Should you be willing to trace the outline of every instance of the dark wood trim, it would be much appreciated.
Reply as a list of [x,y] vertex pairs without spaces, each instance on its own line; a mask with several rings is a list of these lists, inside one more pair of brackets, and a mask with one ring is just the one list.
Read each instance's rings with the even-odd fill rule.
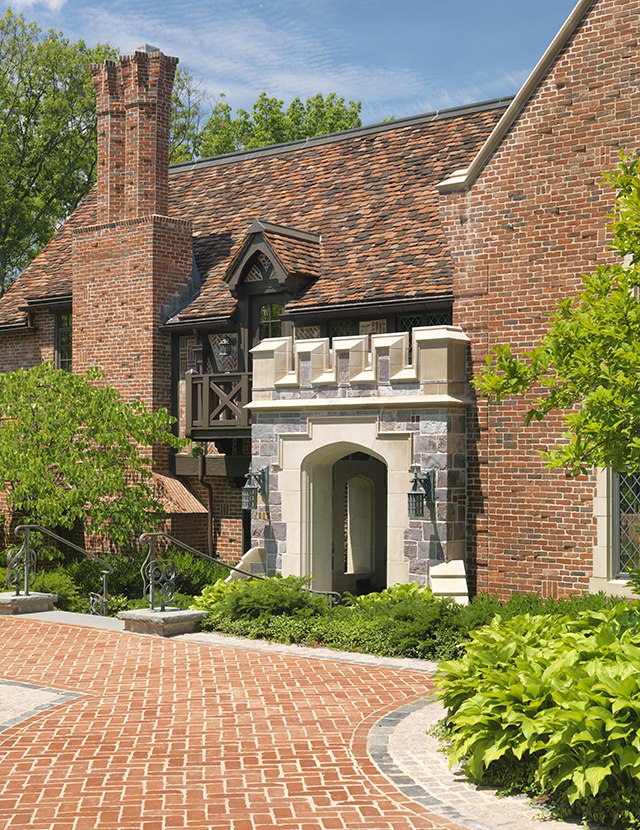
[[[234,478],[240,478],[246,475],[251,460],[250,456],[221,455],[206,455],[205,476],[218,476]],[[175,457],[175,466],[176,474],[180,476],[197,476],[199,468],[199,457],[178,453]]]

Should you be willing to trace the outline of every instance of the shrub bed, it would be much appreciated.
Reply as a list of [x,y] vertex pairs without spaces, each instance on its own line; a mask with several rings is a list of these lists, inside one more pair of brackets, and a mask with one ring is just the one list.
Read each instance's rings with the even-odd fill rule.
[[522,614],[506,621],[496,619],[473,633],[463,658],[440,665],[437,677],[441,697],[448,710],[446,724],[451,761],[463,761],[472,780],[493,785],[507,792],[517,790],[547,798],[561,817],[573,815],[627,830],[640,828],[640,677],[640,610],[636,604],[621,604],[598,611],[581,611],[572,616]]
[[489,622],[497,614],[506,619],[527,610],[542,615],[576,614],[585,608],[603,608],[617,602],[601,595],[578,597],[563,601],[541,600],[534,595],[516,596],[504,604],[491,597],[478,597],[467,606],[460,606],[450,599],[435,598],[430,590],[415,583],[393,586],[381,592],[358,597],[346,595],[339,606],[331,609],[325,597],[303,591],[304,579],[275,577],[267,580],[236,580],[227,585],[221,582],[206,588],[193,607],[210,612],[202,627],[236,635],[309,645],[322,645],[337,649],[389,656],[401,656],[440,660],[462,655],[470,631]]

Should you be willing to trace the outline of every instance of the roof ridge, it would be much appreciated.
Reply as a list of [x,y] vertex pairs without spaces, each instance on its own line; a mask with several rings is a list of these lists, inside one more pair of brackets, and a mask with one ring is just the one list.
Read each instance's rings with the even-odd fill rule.
[[263,157],[347,140],[361,136],[414,126],[500,108],[507,108],[513,99],[512,95],[454,107],[435,110],[430,112],[362,126],[323,135],[276,144],[261,148],[250,149],[193,161],[177,163],[170,166],[169,173],[174,175],[193,170],[225,165]]
[[536,65],[512,100],[502,117],[466,168],[454,171],[443,181],[434,185],[442,192],[459,191],[471,188],[495,152],[518,119],[568,43],[575,34],[595,5],[598,0],[578,0],[576,5]]

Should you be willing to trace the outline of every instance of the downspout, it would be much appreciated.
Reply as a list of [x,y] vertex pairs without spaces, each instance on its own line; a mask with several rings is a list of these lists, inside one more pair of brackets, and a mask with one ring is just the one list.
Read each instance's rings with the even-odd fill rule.
[[199,460],[198,477],[199,483],[206,488],[208,493],[207,506],[207,552],[210,557],[214,558],[213,525],[213,487],[209,482],[205,481],[206,459],[206,449],[202,454],[198,456]]

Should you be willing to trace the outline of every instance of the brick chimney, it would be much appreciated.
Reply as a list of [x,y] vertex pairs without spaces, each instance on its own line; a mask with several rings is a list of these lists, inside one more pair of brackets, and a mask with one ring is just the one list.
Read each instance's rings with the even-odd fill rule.
[[168,174],[170,115],[173,84],[178,59],[166,56],[156,47],[145,44],[132,55],[92,66],[92,77],[96,93],[98,131],[98,221],[111,221],[153,214],[166,215],[168,206]]
[[96,224],[74,230],[73,273],[73,307],[74,371],[83,371],[94,365],[102,368],[107,383],[116,386],[126,399],[140,399],[153,409],[171,406],[171,337],[162,331],[163,313],[184,285],[190,282],[192,267],[192,238],[190,222],[168,216],[168,166],[170,105],[177,58],[168,57],[154,47],[143,46],[132,55],[92,67],[98,114],[98,168]]

